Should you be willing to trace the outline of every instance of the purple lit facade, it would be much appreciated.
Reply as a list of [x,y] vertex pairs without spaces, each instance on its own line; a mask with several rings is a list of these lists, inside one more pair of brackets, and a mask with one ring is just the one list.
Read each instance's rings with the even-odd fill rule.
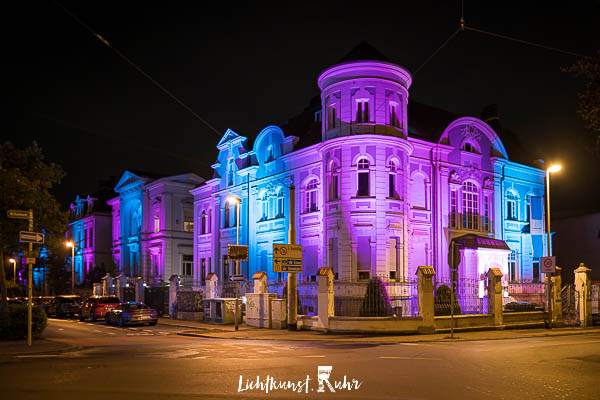
[[203,179],[192,173],[163,177],[153,176],[149,174],[126,171],[121,178],[114,189],[120,196],[107,201],[112,209],[112,257],[121,272],[131,277],[141,276],[150,284],[156,284],[167,280],[173,274],[191,276],[193,268],[193,251],[192,247],[194,226],[193,219],[193,199],[189,192],[193,188],[202,183]]
[[[236,243],[236,208],[225,200],[231,195],[241,198],[240,243],[249,245],[249,262],[241,262],[241,272],[249,278],[255,271],[267,271],[271,280],[278,277],[272,271],[272,244],[288,242],[290,200],[295,202],[296,243],[304,247],[304,272],[299,279],[313,279],[319,267],[332,266],[338,279],[363,280],[376,275],[398,280],[412,280],[419,265],[433,265],[439,278],[449,278],[448,250],[451,239],[468,234],[503,240],[511,250],[482,248],[464,249],[459,275],[477,280],[491,267],[502,268],[506,280],[525,281],[539,279],[539,259],[543,251],[534,246],[529,230],[530,198],[544,195],[544,171],[511,161],[501,139],[488,123],[474,117],[454,117],[435,127],[425,105],[411,116],[408,101],[412,77],[403,67],[384,61],[352,60],[330,67],[319,76],[318,85],[321,91],[321,106],[314,110],[314,120],[321,123],[320,140],[309,140],[307,132],[270,126],[261,131],[251,147],[246,138],[228,129],[217,146],[219,156],[213,165],[214,177],[193,189],[195,230],[193,239],[194,275],[200,278],[213,271],[223,280],[233,273],[233,263],[227,259],[227,245]],[[290,198],[290,185],[295,186],[295,198]]]

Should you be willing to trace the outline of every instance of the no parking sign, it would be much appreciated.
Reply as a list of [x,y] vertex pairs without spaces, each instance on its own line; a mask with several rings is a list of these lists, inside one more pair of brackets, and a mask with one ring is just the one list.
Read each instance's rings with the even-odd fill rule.
[[556,267],[555,256],[552,256],[548,257],[542,257],[541,260],[541,272],[544,273],[555,273]]

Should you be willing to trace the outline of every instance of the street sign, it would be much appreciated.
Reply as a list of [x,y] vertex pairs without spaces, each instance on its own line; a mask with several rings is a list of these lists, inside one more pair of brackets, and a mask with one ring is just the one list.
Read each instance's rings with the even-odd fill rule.
[[25,219],[29,219],[29,211],[23,210],[8,210],[7,213],[8,217],[10,218]]
[[228,258],[229,260],[238,261],[248,261],[248,246],[246,245],[230,245],[232,244],[228,245]]
[[20,231],[20,236],[19,240],[22,242],[34,243],[35,244],[43,244],[44,242],[44,236],[42,233],[25,231]]
[[551,256],[549,257],[542,257],[541,260],[541,272],[544,273],[555,273],[556,269],[556,263],[555,256]]
[[303,271],[302,256],[302,246],[298,245],[284,244],[277,244],[273,243],[273,272],[293,272],[302,273]]
[[244,275],[233,275],[229,277],[230,281],[245,281],[246,279]]

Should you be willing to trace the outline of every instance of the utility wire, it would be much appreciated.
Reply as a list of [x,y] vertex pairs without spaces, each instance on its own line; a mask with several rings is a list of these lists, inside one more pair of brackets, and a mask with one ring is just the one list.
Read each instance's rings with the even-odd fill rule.
[[439,47],[417,68],[413,74],[413,76],[417,74],[435,55],[461,31],[460,27]]
[[64,10],[66,13],[87,30],[102,43],[114,51],[119,56],[129,64],[141,74],[148,79],[165,93],[209,128],[220,138],[222,133],[220,132],[208,122],[194,111],[182,101],[173,94],[154,79],[131,60],[122,53],[116,48],[111,45],[106,39],[96,32],[56,0],[54,3]]

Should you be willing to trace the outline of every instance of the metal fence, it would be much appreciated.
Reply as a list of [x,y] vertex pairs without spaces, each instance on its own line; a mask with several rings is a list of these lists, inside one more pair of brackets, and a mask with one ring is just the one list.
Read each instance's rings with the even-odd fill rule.
[[506,301],[505,308],[510,308],[509,303],[516,303],[520,304],[522,308],[528,304],[530,305],[530,308],[540,310],[545,309],[545,305],[547,301],[547,284],[536,282],[510,282],[507,287],[508,297]]
[[591,285],[591,290],[592,314],[598,314],[599,312],[599,294],[600,286],[598,285]]
[[[455,297],[455,302],[454,313],[466,315],[481,314],[488,314],[488,301],[486,280],[465,278],[460,278],[457,282]],[[451,311],[451,301],[450,293],[452,285],[450,279],[442,279],[434,282],[434,309],[435,315],[450,315]]]

